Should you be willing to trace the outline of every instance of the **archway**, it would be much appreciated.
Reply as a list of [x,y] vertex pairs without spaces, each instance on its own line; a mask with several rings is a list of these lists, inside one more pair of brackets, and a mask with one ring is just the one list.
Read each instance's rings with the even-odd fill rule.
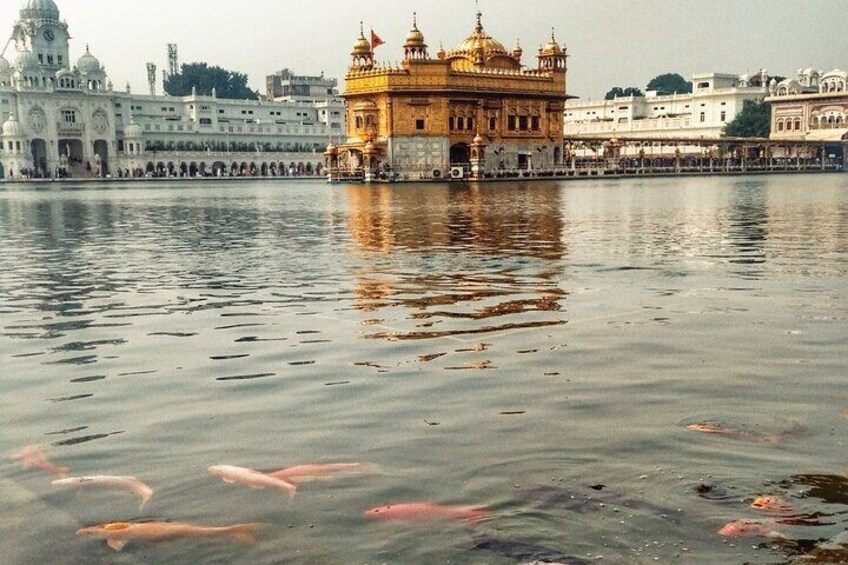
[[212,164],[212,176],[219,177],[223,176],[226,169],[226,163],[219,161],[217,161]]
[[154,162],[148,162],[145,169],[145,172],[149,174],[153,174],[155,171],[155,167],[153,163]]
[[196,177],[198,174],[198,168],[197,163],[193,162],[192,161],[189,165],[188,172],[190,177]]
[[553,162],[555,166],[558,166],[562,164],[562,150],[561,148],[557,146],[558,147],[554,147],[553,156]]
[[108,142],[104,140],[95,140],[94,145],[95,162],[99,156],[99,162],[100,170],[95,172],[98,176],[105,177],[109,172],[109,168],[108,161],[109,157],[108,146]]
[[34,166],[37,170],[41,171],[48,177],[47,162],[47,145],[45,139],[33,139],[31,143],[31,149]]
[[458,143],[450,147],[450,164],[453,166],[470,166],[470,155],[469,146],[464,143]]
[[5,169],[2,163],[0,163],[0,180],[5,179]]
[[188,176],[187,175],[189,171],[189,167],[185,162],[181,162],[179,166],[179,176],[182,177]]

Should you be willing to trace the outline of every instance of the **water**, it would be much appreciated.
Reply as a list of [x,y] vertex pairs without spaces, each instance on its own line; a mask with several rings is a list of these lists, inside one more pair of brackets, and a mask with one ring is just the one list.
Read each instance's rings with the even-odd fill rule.
[[[845,400],[840,384],[848,374],[848,175],[632,180],[461,186],[328,186],[318,183],[155,184],[6,187],[0,194],[0,453],[0,553],[6,563],[515,563],[557,552],[603,563],[787,563],[844,530],[848,499]],[[129,544],[121,554],[73,533],[82,526],[126,520],[165,520],[218,525],[263,521],[259,544],[248,546],[221,539],[184,539],[162,544]],[[209,465],[230,464],[266,470],[314,462],[363,462],[368,469],[302,485],[291,504],[282,493],[225,484],[207,472]],[[128,492],[55,488],[46,472],[26,471],[5,456],[28,444],[38,444],[75,475],[136,475],[157,491],[143,510]],[[768,492],[788,498],[802,515],[828,514],[831,525],[776,525],[789,540],[722,538],[716,531],[729,520],[765,517],[747,503]],[[372,520],[362,513],[375,506],[416,501],[487,506],[494,514],[476,525],[453,522],[407,525]],[[737,438],[692,432],[685,425],[704,421],[740,431]],[[698,496],[700,484],[717,485],[717,497]],[[763,441],[802,426],[802,437]]]

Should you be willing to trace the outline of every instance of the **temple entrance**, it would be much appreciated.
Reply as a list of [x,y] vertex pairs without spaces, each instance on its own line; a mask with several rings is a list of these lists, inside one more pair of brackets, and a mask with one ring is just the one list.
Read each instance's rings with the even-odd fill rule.
[[464,143],[458,143],[450,147],[450,162],[451,166],[470,167],[470,153],[469,146]]
[[84,155],[82,140],[77,139],[60,139],[58,143],[58,149],[60,157],[65,156],[70,163],[82,164]]
[[49,176],[47,168],[47,147],[45,139],[34,139],[31,143],[31,149],[34,166],[36,170],[45,176]]
[[517,157],[518,157],[518,170],[525,170],[529,169],[530,165],[530,156],[526,154],[519,153]]
[[95,166],[95,172],[96,176],[104,177],[109,174],[108,157],[108,142],[104,140],[97,140],[94,142]]

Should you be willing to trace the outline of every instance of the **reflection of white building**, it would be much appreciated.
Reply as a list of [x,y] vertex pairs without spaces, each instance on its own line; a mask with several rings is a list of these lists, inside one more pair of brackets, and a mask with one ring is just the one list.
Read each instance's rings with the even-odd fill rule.
[[645,96],[620,97],[613,100],[593,101],[571,100],[566,104],[565,119],[565,137],[628,138],[717,138],[721,136],[726,125],[736,117],[746,100],[763,100],[768,93],[769,78],[764,70],[752,75],[741,75],[712,73],[693,76],[693,93],[666,95],[648,91]]
[[770,88],[770,96],[767,100],[772,106],[771,138],[776,139],[832,141],[848,140],[848,72],[838,69],[825,74],[811,67],[798,72],[797,78],[787,79],[778,84],[772,84]]
[[70,61],[68,24],[62,21],[54,0],[26,0],[12,33],[0,57],[0,121],[3,125],[0,178],[19,177],[24,168],[38,176],[53,176],[63,170],[78,178],[127,170],[138,173],[205,174],[265,174],[316,173],[323,165],[323,152],[329,138],[344,133],[344,103],[331,92],[305,100],[265,101],[240,101],[193,95],[182,97],[139,95],[115,91],[101,62],[87,49],[74,65]]

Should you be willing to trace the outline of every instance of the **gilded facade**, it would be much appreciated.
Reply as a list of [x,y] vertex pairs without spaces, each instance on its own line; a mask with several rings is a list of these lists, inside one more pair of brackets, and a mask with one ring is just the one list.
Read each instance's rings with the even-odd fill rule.
[[361,30],[352,52],[343,95],[347,113],[347,141],[340,145],[330,145],[326,153],[328,168],[339,178],[350,176],[368,181],[380,178],[399,180],[429,178],[478,178],[521,171],[552,171],[562,163],[563,113],[566,100],[567,53],[552,33],[549,41],[537,50],[535,69],[522,65],[523,49],[518,45],[510,51],[486,33],[482,23],[482,14],[478,12],[474,31],[450,52],[440,48],[435,57],[431,57],[423,34],[414,21],[404,45],[404,59],[399,66],[380,66],[375,63],[373,47]]

